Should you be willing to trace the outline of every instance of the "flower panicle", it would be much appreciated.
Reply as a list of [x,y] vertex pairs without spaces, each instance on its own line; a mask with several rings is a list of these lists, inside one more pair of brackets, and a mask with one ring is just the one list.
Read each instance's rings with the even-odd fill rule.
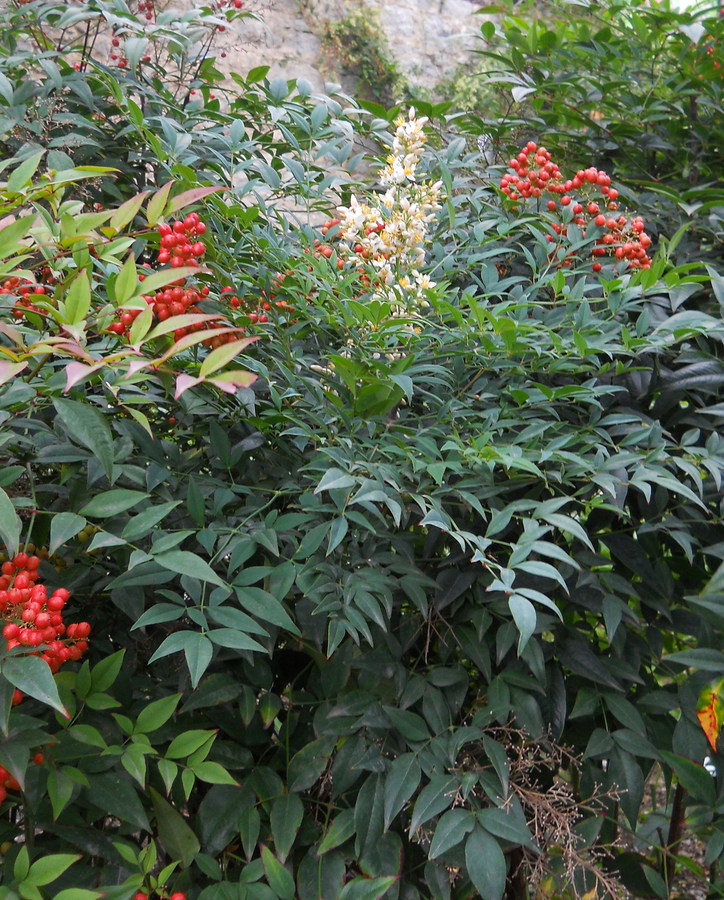
[[427,137],[424,130],[429,118],[417,116],[413,106],[406,116],[401,116],[396,120],[391,152],[378,178],[385,193],[373,193],[370,203],[359,202],[353,195],[348,206],[338,207],[341,223],[343,255],[348,259],[359,252],[375,267],[377,288],[372,299],[390,301],[396,316],[408,315],[410,308],[425,308],[429,305],[423,293],[436,285],[419,271],[425,262],[425,246],[430,224],[440,207],[442,181],[418,181],[417,168],[422,158]]

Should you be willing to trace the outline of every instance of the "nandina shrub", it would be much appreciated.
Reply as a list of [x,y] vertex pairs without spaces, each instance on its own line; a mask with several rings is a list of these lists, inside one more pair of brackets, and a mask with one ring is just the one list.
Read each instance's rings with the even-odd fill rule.
[[[0,235],[3,276],[0,385],[5,465],[0,473],[0,535],[10,556],[35,543],[43,585],[69,592],[67,620],[90,624],[85,654],[55,674],[23,644],[0,655],[0,763],[13,779],[2,807],[3,887],[19,895],[82,898],[267,898],[524,897],[531,884],[568,897],[613,893],[619,873],[633,889],[667,891],[683,812],[707,839],[712,891],[721,882],[721,781],[701,765],[713,751],[697,718],[697,698],[722,660],[719,610],[721,470],[717,353],[722,321],[695,308],[719,289],[718,274],[676,266],[652,243],[650,267],[592,269],[595,232],[551,255],[560,209],[513,208],[498,186],[505,170],[484,174],[460,141],[440,137],[436,154],[425,150],[429,124],[408,113],[388,135],[372,123],[391,150],[380,193],[353,182],[342,200],[313,152],[346,157],[360,113],[280,84],[259,84],[231,101],[253,124],[261,150],[251,151],[229,120],[214,116],[208,144],[219,151],[192,182],[182,152],[158,164],[177,178],[131,193],[123,174],[78,168],[55,171],[43,154],[7,161]],[[676,799],[672,815],[639,816],[646,779],[659,769]],[[243,151],[268,189],[255,206],[243,183],[219,192],[220,173],[233,171]],[[635,854],[616,847],[619,830],[635,833]],[[327,223],[316,229],[309,211],[324,201]],[[10,706],[22,676],[23,704]]]
[[722,168],[722,63],[720,51],[724,25],[717,3],[677,4],[624,0],[606,0],[602,3],[582,2],[560,8],[547,4],[519,4],[507,7],[504,17],[484,21],[479,51],[482,62],[479,80],[496,88],[486,95],[486,105],[458,118],[458,126],[465,133],[481,139],[488,160],[500,164],[529,139],[539,140],[572,169],[593,165],[615,175],[622,195],[645,219],[652,236],[668,240],[686,223],[684,234],[671,249],[680,264],[705,260],[721,265],[723,196],[720,188]]

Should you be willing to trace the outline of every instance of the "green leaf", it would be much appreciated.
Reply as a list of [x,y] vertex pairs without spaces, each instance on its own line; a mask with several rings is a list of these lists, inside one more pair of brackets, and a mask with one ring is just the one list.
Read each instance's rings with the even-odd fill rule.
[[151,828],[146,812],[133,785],[123,773],[115,771],[108,774],[94,775],[88,776],[89,785],[85,793],[86,799],[106,815],[111,815],[142,830],[150,832]]
[[261,589],[249,587],[241,587],[236,589],[240,604],[250,613],[256,616],[264,622],[280,627],[296,635],[301,635],[299,630],[280,601],[270,593]]
[[260,815],[255,806],[251,804],[243,809],[239,817],[238,827],[243,849],[247,860],[250,860],[256,849],[258,838],[260,833],[261,823]]
[[188,867],[200,849],[200,842],[181,814],[159,794],[154,788],[149,789],[158,827],[159,840],[171,858],[179,860],[184,868]]
[[453,776],[435,775],[421,791],[415,802],[412,815],[409,832],[411,837],[420,826],[452,805],[459,783],[459,779]]
[[[200,269],[187,266],[172,268],[156,271],[145,277],[144,281],[138,284],[138,296],[151,294],[181,279],[198,275]],[[170,323],[171,327],[167,328],[168,320],[158,324],[148,336],[150,340],[174,330],[174,324],[182,327],[188,324],[187,320],[182,322],[182,317],[173,317],[174,321]]]
[[518,803],[511,803],[507,806],[502,808],[489,808],[481,810],[477,813],[478,822],[491,834],[501,838],[511,843],[527,847],[535,851],[538,849],[534,843],[522,810]]
[[684,757],[661,749],[661,757],[673,770],[682,786],[689,792],[694,799],[709,805],[714,804],[716,792],[715,788],[716,784],[715,780],[709,772],[700,764]]
[[262,845],[261,850],[261,855],[262,863],[268,884],[280,900],[294,900],[295,896],[295,887],[293,877],[280,861],[277,859],[268,847]]
[[329,468],[325,473],[315,489],[313,493],[317,494],[323,491],[327,491],[355,486],[357,483],[357,479],[345,473],[341,470],[337,468]]
[[53,812],[53,819],[57,820],[63,810],[70,801],[74,793],[77,783],[70,775],[68,769],[71,767],[64,767],[61,769],[51,770],[48,775],[47,789]]
[[383,877],[369,878],[357,877],[346,883],[339,895],[338,900],[380,900],[399,879],[395,876],[387,876]]
[[347,534],[348,528],[348,519],[344,516],[339,516],[332,521],[329,533],[329,539],[326,556],[329,556],[339,545]]
[[483,745],[485,752],[492,764],[501,783],[501,792],[504,797],[508,795],[509,778],[510,764],[506,753],[502,745],[488,735],[483,735]]
[[174,184],[172,181],[167,182],[153,194],[147,205],[146,215],[147,221],[150,226],[155,226],[162,214],[164,208],[167,202],[170,191]]
[[215,737],[215,731],[194,729],[189,731],[183,732],[174,738],[164,755],[167,759],[179,759],[191,755],[212,737]]
[[152,702],[143,709],[138,716],[134,728],[134,734],[147,734],[157,730],[165,724],[175,712],[182,694],[174,694]]
[[22,253],[27,248],[19,242],[25,237],[27,233],[33,225],[34,217],[30,216],[20,216],[14,221],[4,226],[0,230],[0,259]]
[[724,671],[724,653],[718,650],[707,648],[697,648],[690,650],[682,651],[669,654],[662,657],[662,663],[674,663],[688,667],[692,667],[704,671],[710,671],[719,673]]
[[[114,211],[109,223],[110,227],[119,231],[132,222],[139,211],[145,199],[150,192],[146,191],[135,195],[127,200]],[[118,300],[118,288],[116,285],[116,298],[117,302],[125,302]]]
[[30,156],[14,169],[7,182],[6,190],[11,193],[16,193],[22,190],[30,181],[37,170],[39,166],[45,151],[41,150]]
[[509,597],[508,604],[514,620],[519,632],[518,651],[519,656],[525,648],[536,627],[537,617],[535,609],[532,603],[524,597],[519,594],[514,594]]
[[463,840],[466,834],[472,831],[475,826],[475,820],[469,809],[458,808],[447,811],[439,820],[427,854],[431,860],[440,856]]
[[209,789],[206,795],[201,802],[198,813],[198,824],[199,836],[203,852],[211,856],[215,856],[229,844],[232,838],[237,832],[237,824],[238,810],[244,806],[244,802],[249,792],[245,792],[236,787],[217,785]]
[[320,546],[324,540],[330,528],[330,523],[325,522],[316,526],[305,534],[296,552],[295,557],[302,559],[306,559],[314,553]]
[[465,860],[468,873],[473,883],[481,896],[482,900],[502,900],[505,889],[507,871],[505,857],[498,841],[483,828],[477,825],[467,839],[465,846]]
[[339,813],[332,822],[324,836],[317,850],[317,855],[320,856],[341,845],[351,838],[355,832],[354,819],[354,809],[347,809]]
[[80,510],[80,514],[95,518],[109,518],[124,512],[150,497],[148,493],[129,489],[113,489],[100,494],[95,497]]
[[213,645],[207,636],[196,633],[187,634],[183,648],[191,680],[192,689],[196,688],[201,678],[207,669],[213,656]]
[[70,512],[53,514],[50,527],[50,537],[48,549],[50,554],[53,555],[57,549],[81,531],[87,523],[87,520],[83,517]]
[[72,324],[78,324],[84,320],[90,308],[91,294],[91,290],[87,269],[82,269],[77,276],[73,278],[65,299],[65,310],[67,323]]
[[307,744],[291,758],[288,769],[288,786],[290,791],[303,791],[309,789],[317,780],[325,769],[335,744],[335,739],[331,737],[325,737]]
[[13,875],[16,880],[21,881],[25,879],[29,871],[29,854],[27,846],[22,846],[15,860],[13,871]]
[[266,653],[266,649],[255,640],[250,637],[244,632],[235,628],[219,628],[207,632],[209,639],[215,644],[234,649],[247,650]]
[[407,741],[414,742],[428,741],[430,738],[429,730],[424,720],[418,715],[407,710],[403,710],[388,706],[383,706],[384,711],[391,721],[393,725]]
[[128,522],[121,533],[121,537],[126,541],[133,542],[151,532],[155,526],[170,514],[174,509],[180,505],[181,501],[177,500],[151,506],[141,511]]
[[0,487],[0,537],[5,545],[8,555],[12,557],[17,553],[18,549],[21,530],[21,522],[10,499],[4,490]]
[[65,889],[54,895],[54,900],[99,900],[108,896],[107,892],[102,892],[81,888],[71,888]]
[[289,793],[283,795],[275,800],[272,806],[270,817],[272,835],[277,856],[282,864],[286,861],[302,821],[304,812],[303,804],[297,793]]
[[164,568],[178,574],[184,575],[224,587],[225,583],[201,557],[189,551],[171,550],[154,555],[155,561]]
[[399,757],[392,763],[385,779],[384,798],[384,831],[388,830],[393,820],[410,798],[419,785],[422,776],[420,764],[415,753],[407,753]]
[[297,887],[297,900],[337,900],[343,888],[346,869],[345,858],[341,852],[333,852],[318,856],[314,853],[314,849],[310,848],[301,861],[297,869],[296,877]]
[[48,665],[37,656],[15,656],[4,660],[2,664],[2,674],[12,685],[23,693],[55,709],[68,719],[69,715],[61,702],[56,685]]
[[147,768],[144,749],[140,744],[131,744],[122,755],[121,762],[124,768],[139,785],[143,789],[145,789]]
[[25,778],[28,766],[30,754],[30,748],[26,742],[22,740],[18,735],[11,740],[0,743],[0,762],[17,780],[20,784],[22,789],[25,790]]
[[113,441],[109,427],[103,415],[93,407],[78,401],[55,397],[53,402],[59,417],[66,428],[70,437],[90,450],[101,464],[108,478],[112,477],[114,455]]
[[204,360],[199,370],[199,376],[203,378],[208,376],[218,371],[237,356],[252,343],[257,341],[258,337],[250,337],[228,342],[213,350]]
[[238,786],[238,783],[220,763],[207,760],[191,765],[192,770],[199,780],[212,784],[219,785],[231,785]]

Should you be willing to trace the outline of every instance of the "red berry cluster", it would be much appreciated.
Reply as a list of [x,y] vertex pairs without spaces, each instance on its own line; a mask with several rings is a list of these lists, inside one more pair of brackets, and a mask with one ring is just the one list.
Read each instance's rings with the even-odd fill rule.
[[[359,259],[357,270],[363,293],[369,289],[370,279],[364,263],[371,258],[372,252],[360,243],[356,243],[352,248]],[[333,255],[333,245],[325,244],[315,238],[314,245],[314,256],[323,256],[328,259]],[[340,224],[340,218],[334,217],[323,224],[321,228],[322,237],[327,237],[328,232]],[[368,236],[373,233],[381,233],[385,227],[385,222],[376,222],[375,224],[366,228],[364,233]],[[339,230],[328,239],[335,242],[345,239],[343,230]],[[345,267],[345,260],[338,256],[336,265],[340,271]],[[374,254],[374,258],[378,260],[388,256],[379,252]],[[374,281],[375,287],[379,287],[379,281]]]
[[44,267],[42,271],[42,283],[38,284],[24,277],[14,276],[5,279],[0,285],[0,293],[13,295],[17,297],[13,314],[16,319],[21,319],[29,312],[45,315],[44,311],[35,305],[38,301],[49,299],[48,286],[53,285],[55,280],[49,267]]
[[[159,225],[160,247],[158,262],[162,264],[170,263],[173,268],[188,266],[194,267],[199,265],[198,258],[206,253],[206,245],[197,238],[206,232],[206,227],[197,213],[191,213],[185,219]],[[185,284],[181,278],[178,282],[152,295],[142,295],[142,299],[151,307],[158,321],[164,321],[173,316],[202,312],[194,305],[209,295],[210,291],[207,286],[198,289]],[[117,320],[109,325],[108,330],[113,333],[127,336],[135,318],[141,313],[140,309],[124,310]],[[139,280],[143,281],[146,276],[140,273]]]
[[[122,39],[114,26],[112,34],[110,53],[109,55],[111,63],[116,65],[120,68],[128,68],[128,60],[124,52]],[[146,23],[152,23],[155,18],[155,13],[154,0],[139,0],[137,7],[136,15],[140,18],[144,19]],[[148,54],[142,57],[142,62],[150,62],[151,58]]]
[[[571,221],[582,228],[582,235],[586,235],[586,227],[592,224],[598,228],[605,228],[606,232],[596,238],[596,246],[591,250],[594,257],[613,255],[616,259],[625,260],[634,268],[649,268],[652,262],[646,251],[653,241],[645,232],[641,216],[629,217],[619,214],[618,191],[610,187],[611,179],[605,172],[594,167],[578,171],[572,179],[565,179],[556,163],[552,161],[550,152],[544,147],[538,147],[534,141],[529,141],[509,164],[512,173],[505,174],[500,181],[500,188],[512,203],[512,208],[517,210],[519,202],[551,195],[545,204],[551,213],[559,212],[562,222],[554,222],[551,227],[556,235],[567,238],[566,223]],[[570,255],[562,261],[560,265],[571,265]],[[600,271],[602,265],[596,261],[593,266],[594,271]],[[554,237],[549,235],[549,242],[554,243]]]
[[[243,6],[243,0],[210,0],[209,7],[213,12],[222,14],[227,10],[241,10]],[[222,25],[216,26],[218,31],[223,32],[227,29]]]
[[158,231],[161,237],[158,259],[159,264],[170,264],[175,268],[186,266],[199,266],[198,258],[205,254],[206,250],[205,244],[198,238],[206,232],[206,226],[197,213],[190,213],[185,219],[176,221],[172,223],[163,223],[158,226]]
[[[65,588],[58,588],[49,597],[45,585],[38,584],[40,557],[19,551],[12,559],[3,563],[0,569],[0,616],[6,623],[2,632],[9,650],[18,647],[41,648],[33,655],[40,655],[54,674],[67,660],[79,660],[88,647],[87,638],[90,632],[90,626],[87,622],[71,623],[66,628],[62,613],[70,594]],[[22,695],[16,690],[13,702],[20,702]]]
[[[6,799],[8,790],[12,790],[17,791],[21,789],[21,785],[14,776],[10,774],[4,766],[0,765],[0,804]],[[38,751],[33,757],[34,764],[41,765],[44,761],[44,754]]]
[[[706,35],[703,42],[701,42],[696,45],[690,44],[689,49],[695,51],[695,57],[694,64],[700,66],[705,74],[707,72],[711,63],[712,69],[712,74],[721,67],[717,57],[721,58],[720,47],[719,49],[720,40],[715,38],[711,35]],[[724,78],[724,68],[719,74],[719,77]],[[724,15],[724,9],[721,9],[721,15]]]
[[[186,895],[181,892],[174,892],[173,894],[169,895],[168,900],[186,900]],[[143,891],[139,891],[133,896],[133,900],[149,900],[149,895]]]
[[253,298],[241,298],[234,292],[234,288],[229,285],[221,289],[221,294],[228,302],[230,307],[241,312],[249,317],[252,324],[266,324],[269,320],[268,313],[271,308],[270,302],[258,302],[255,306]]

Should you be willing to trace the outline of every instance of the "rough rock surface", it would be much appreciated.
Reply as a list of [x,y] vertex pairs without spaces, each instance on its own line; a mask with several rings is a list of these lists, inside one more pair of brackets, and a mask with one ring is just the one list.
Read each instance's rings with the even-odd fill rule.
[[[342,0],[248,0],[245,8],[259,18],[244,20],[223,36],[217,47],[228,55],[218,61],[221,68],[245,74],[257,65],[271,65],[269,78],[281,76],[287,79],[305,78],[319,91],[327,80],[338,80],[339,73],[334,70],[334,61],[324,57],[321,38],[324,22],[340,20],[353,5]],[[470,0],[365,0],[365,5],[373,10],[385,34],[391,52],[412,87],[430,89],[467,59],[479,36],[482,19],[476,12],[480,5]]]

